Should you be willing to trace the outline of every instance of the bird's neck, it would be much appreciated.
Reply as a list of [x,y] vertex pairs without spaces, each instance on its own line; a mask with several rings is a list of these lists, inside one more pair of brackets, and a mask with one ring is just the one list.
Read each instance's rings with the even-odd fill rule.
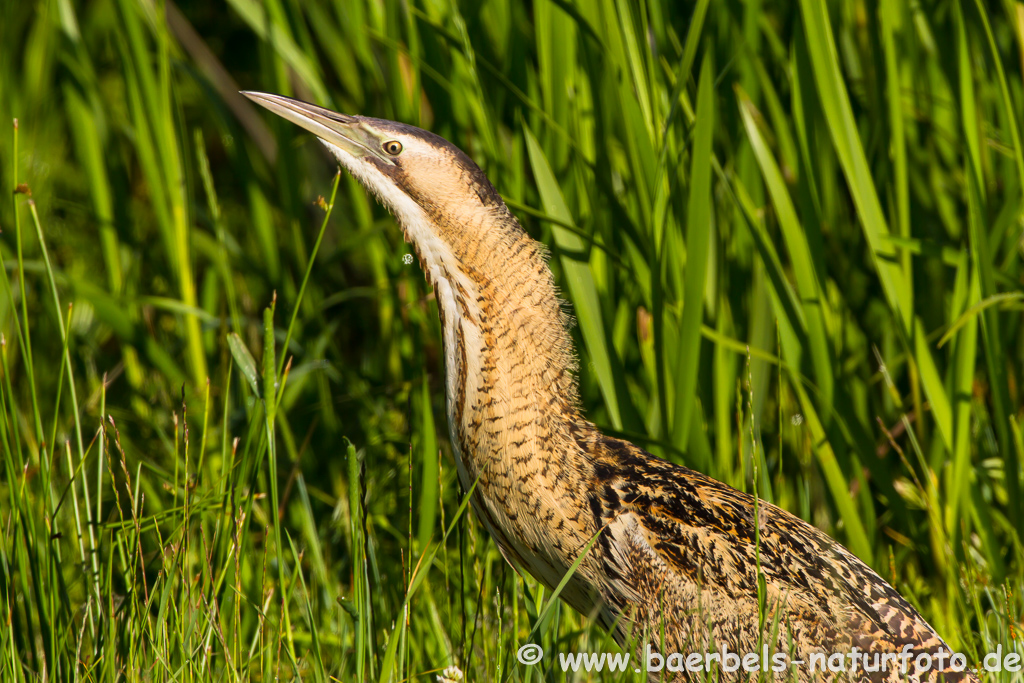
[[442,325],[445,350],[449,425],[465,486],[480,478],[482,485],[509,477],[521,477],[534,466],[523,463],[559,458],[572,426],[579,421],[574,354],[562,302],[558,296],[543,246],[529,237],[502,204],[473,214],[434,217],[432,228],[419,234],[406,225],[407,234],[416,246],[423,268],[435,289]]
[[[427,234],[404,226],[434,287],[443,329],[446,370],[448,422],[463,489],[475,487],[474,509],[507,558],[554,588],[597,529],[588,508],[591,454],[581,446],[581,439],[593,436],[594,428],[583,420],[578,409],[575,358],[563,308],[542,245],[529,238],[502,204],[488,213],[440,222]],[[587,605],[583,588],[568,586],[566,598]]]

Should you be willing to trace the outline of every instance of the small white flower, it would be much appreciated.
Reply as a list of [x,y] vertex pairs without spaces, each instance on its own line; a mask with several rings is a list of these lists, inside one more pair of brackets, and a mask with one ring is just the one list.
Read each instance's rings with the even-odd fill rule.
[[447,667],[443,670],[442,674],[437,676],[438,683],[457,683],[463,680],[464,676],[463,673],[457,666],[453,665]]
[[804,420],[802,414],[796,413],[791,418],[791,424],[794,426],[799,426],[803,424]]
[[411,253],[406,253],[403,257],[403,263],[406,265],[410,265],[413,261],[413,257]]

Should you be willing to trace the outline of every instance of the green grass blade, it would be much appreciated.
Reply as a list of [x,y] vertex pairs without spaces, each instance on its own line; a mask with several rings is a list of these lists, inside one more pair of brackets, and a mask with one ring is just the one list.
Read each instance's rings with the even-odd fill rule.
[[[622,429],[622,410],[616,383],[613,364],[614,352],[608,344],[599,297],[586,257],[586,244],[576,233],[564,229],[557,225],[552,225],[552,231],[561,256],[560,260],[565,273],[569,294],[574,304],[574,311],[580,326],[586,350],[593,365],[613,428]],[[524,134],[531,163],[545,212],[562,222],[573,224],[573,220],[545,155],[529,128],[524,124]]]
[[677,435],[673,440],[677,443],[688,444],[695,401],[694,397],[700,360],[700,334],[703,315],[709,250],[713,225],[711,202],[711,160],[712,126],[714,119],[714,91],[712,85],[713,67],[709,53],[702,63],[698,87],[697,106],[697,117],[691,161],[690,186],[687,215],[687,254],[682,315],[678,353],[679,379],[676,389],[677,419],[674,425]]
[[809,350],[814,370],[814,376],[821,395],[821,406],[831,406],[833,401],[833,362],[825,320],[828,314],[826,296],[818,281],[817,272],[807,240],[779,168],[752,116],[750,101],[741,93],[740,98],[741,112],[746,130],[774,206],[791,261],[804,314]]

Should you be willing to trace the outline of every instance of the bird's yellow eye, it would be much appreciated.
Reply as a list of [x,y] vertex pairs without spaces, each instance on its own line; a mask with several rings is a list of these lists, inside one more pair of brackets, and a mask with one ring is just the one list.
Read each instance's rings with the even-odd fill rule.
[[385,142],[382,146],[384,151],[388,154],[393,156],[397,155],[402,152],[403,147],[401,143],[395,140]]

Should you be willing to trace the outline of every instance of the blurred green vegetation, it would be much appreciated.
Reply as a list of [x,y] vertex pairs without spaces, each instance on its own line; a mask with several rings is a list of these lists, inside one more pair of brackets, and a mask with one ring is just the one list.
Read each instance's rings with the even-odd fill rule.
[[[1015,0],[861,1],[469,0],[231,0],[227,3],[44,0],[5,4],[0,29],[0,334],[0,677],[4,680],[428,680],[455,664],[472,680],[606,680],[515,664],[515,650],[529,635],[553,650],[612,648],[600,631],[513,573],[462,504],[445,429],[440,338],[435,303],[390,217],[346,175],[332,189],[333,162],[312,136],[257,109],[236,92],[242,88],[288,94],[335,109],[414,123],[445,136],[478,161],[530,233],[553,248],[552,266],[574,308],[583,400],[588,418],[666,458],[760,494],[828,531],[892,582],[956,648],[973,656],[1016,646],[1024,590],[1021,414],[1024,191],[1024,4]],[[708,118],[696,120],[700,65],[714,75]]]

